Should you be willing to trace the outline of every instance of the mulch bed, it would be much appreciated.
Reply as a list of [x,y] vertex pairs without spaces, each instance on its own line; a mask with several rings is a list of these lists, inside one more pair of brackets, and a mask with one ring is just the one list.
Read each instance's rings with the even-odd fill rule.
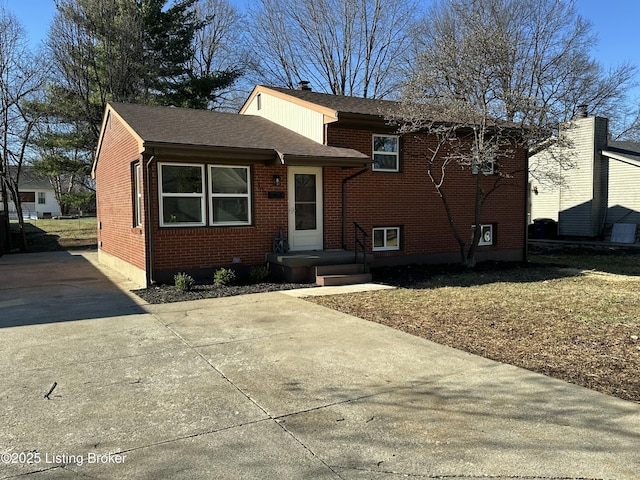
[[195,286],[192,290],[186,291],[182,291],[171,285],[161,285],[133,291],[138,297],[151,304],[157,304],[224,297],[284,290],[313,287],[313,284],[264,282],[256,284],[240,285],[216,286],[212,284],[200,284]]

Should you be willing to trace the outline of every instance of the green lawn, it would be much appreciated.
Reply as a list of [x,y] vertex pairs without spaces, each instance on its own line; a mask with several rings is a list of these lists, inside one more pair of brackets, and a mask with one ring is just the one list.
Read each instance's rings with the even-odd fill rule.
[[[97,222],[95,217],[85,217],[73,219],[37,219],[25,221],[25,228],[29,250],[35,252],[75,249],[95,248],[97,244]],[[11,228],[14,240],[14,247],[17,247],[18,221],[11,221]]]

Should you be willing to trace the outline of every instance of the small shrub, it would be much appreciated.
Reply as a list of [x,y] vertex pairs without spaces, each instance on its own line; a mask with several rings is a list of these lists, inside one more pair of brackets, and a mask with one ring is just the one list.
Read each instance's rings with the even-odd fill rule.
[[174,282],[176,288],[182,291],[189,291],[195,286],[195,282],[193,278],[189,275],[185,273],[179,273],[174,276]]
[[267,265],[259,265],[251,267],[249,274],[250,280],[252,284],[262,283],[267,278],[269,274],[269,270]]
[[230,285],[234,282],[236,278],[236,274],[233,270],[224,268],[219,268],[221,269],[216,270],[214,274],[214,286],[225,286]]

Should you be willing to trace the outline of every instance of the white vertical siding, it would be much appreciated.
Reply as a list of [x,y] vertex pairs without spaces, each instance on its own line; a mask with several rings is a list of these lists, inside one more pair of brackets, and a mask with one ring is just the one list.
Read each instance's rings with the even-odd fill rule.
[[[247,114],[260,116],[291,130],[319,143],[324,143],[324,115],[298,104],[276,97],[265,92],[259,92],[251,101],[243,113]],[[260,108],[257,107],[260,102]]]
[[[608,180],[607,163],[599,151],[606,147],[608,124],[607,119],[599,117],[588,117],[574,120],[565,132],[573,143],[571,154],[574,167],[563,172],[553,160],[553,152],[545,151],[533,156],[530,163],[533,168],[547,169],[563,177],[562,186],[541,185],[533,180],[532,186],[538,189],[538,195],[531,193],[531,219],[542,218],[551,218],[558,221],[559,235],[581,237],[593,237],[598,235],[602,230],[607,200],[607,184]],[[535,179],[535,171],[532,175]]]
[[638,178],[640,174],[640,167],[630,165],[610,158],[609,163],[609,185],[607,223],[631,223],[640,224],[640,189],[638,186]]
[[544,185],[537,182],[532,182],[532,188],[530,193],[531,203],[531,214],[530,219],[532,223],[535,219],[549,218],[558,221],[558,217],[560,200],[560,186]]
[[594,181],[599,174],[596,170],[596,153],[595,149],[596,141],[595,125],[597,116],[577,119],[573,122],[574,126],[568,132],[574,143],[573,148],[576,154],[575,161],[577,166],[566,173],[568,187],[561,192],[559,222],[559,235],[590,237],[597,235],[599,226],[594,224],[594,196],[595,192]]

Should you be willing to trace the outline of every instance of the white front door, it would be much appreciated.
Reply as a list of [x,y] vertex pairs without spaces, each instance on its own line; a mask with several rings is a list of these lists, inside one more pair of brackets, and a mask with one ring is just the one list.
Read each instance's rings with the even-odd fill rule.
[[288,167],[288,224],[289,246],[291,251],[310,250],[323,250],[323,244],[322,167]]

